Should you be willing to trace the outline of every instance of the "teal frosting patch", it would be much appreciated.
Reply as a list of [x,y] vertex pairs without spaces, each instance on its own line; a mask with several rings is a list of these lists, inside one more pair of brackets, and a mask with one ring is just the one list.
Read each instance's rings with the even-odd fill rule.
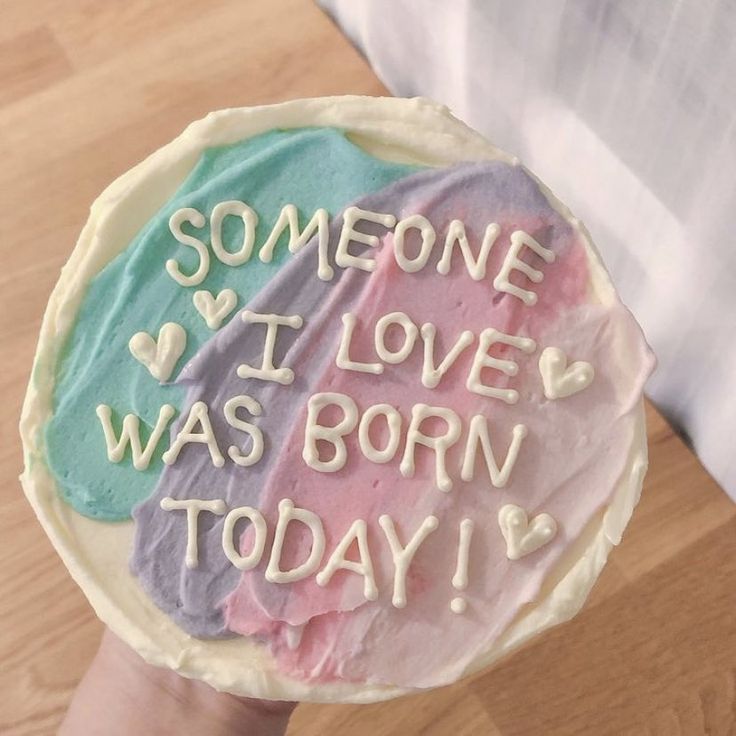
[[[164,402],[179,408],[185,396],[185,387],[159,384],[128,350],[130,336],[142,330],[155,336],[164,322],[177,322],[187,331],[187,346],[170,380],[213,334],[193,306],[192,297],[197,288],[217,292],[229,286],[238,294],[238,309],[254,296],[289,257],[287,232],[282,235],[271,263],[264,264],[256,256],[285,203],[297,205],[302,227],[318,207],[325,207],[332,216],[352,201],[417,171],[417,168],[378,160],[353,145],[340,130],[308,128],[288,131],[272,131],[237,144],[207,150],[177,192],[122,253],[112,260],[91,282],[58,366],[54,398],[54,412],[45,430],[48,463],[64,499],[83,515],[106,520],[128,519],[134,505],[149,496],[162,469],[161,455],[168,444],[162,439],[147,470],[134,470],[128,449],[121,463],[108,462],[103,432],[95,411],[98,404],[108,404],[113,409],[113,424],[119,433],[124,414],[136,413],[148,427],[141,428],[144,442]],[[207,244],[209,216],[217,202],[242,199],[259,214],[253,257],[241,267],[224,266],[212,255],[208,277],[197,287],[181,287],[165,270],[166,259],[177,258],[184,273],[193,273],[199,260],[192,249],[178,244],[168,228],[169,217],[180,207],[195,207],[207,217],[207,225],[200,230],[183,228]],[[229,250],[237,250],[243,238],[242,220],[228,216],[223,227],[223,242]]]

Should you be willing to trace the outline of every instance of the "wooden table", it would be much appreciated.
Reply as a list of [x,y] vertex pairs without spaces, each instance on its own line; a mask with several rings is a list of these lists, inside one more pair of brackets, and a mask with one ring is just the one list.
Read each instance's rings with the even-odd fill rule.
[[[189,122],[213,109],[338,93],[382,94],[385,90],[361,58],[314,5],[296,0],[240,0],[153,2],[139,0],[0,0],[0,190],[1,194],[0,245],[2,249],[0,326],[2,415],[0,453],[0,734],[53,734],[80,677],[95,651],[102,628],[39,528],[16,480],[22,464],[16,424],[45,301],[86,217],[88,205],[107,183],[178,133]],[[736,733],[736,509],[655,410],[648,411],[651,466],[642,501],[624,541],[614,554],[582,615],[543,636],[491,671],[440,691],[373,706],[300,706],[292,721],[290,734],[321,735],[501,734],[505,736],[571,734],[723,735]]]

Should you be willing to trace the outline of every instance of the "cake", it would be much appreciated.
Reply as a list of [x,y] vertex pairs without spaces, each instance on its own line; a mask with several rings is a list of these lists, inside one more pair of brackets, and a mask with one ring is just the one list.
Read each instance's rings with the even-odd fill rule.
[[265,698],[333,702],[371,702],[450,683],[491,664],[523,641],[578,612],[638,501],[647,460],[642,391],[654,361],[634,317],[623,307],[584,227],[528,170],[435,104],[425,100],[338,97],[213,112],[114,182],[100,195],[48,302],[21,422],[26,462],[21,482],[42,526],[101,619],[147,660],[231,693]]

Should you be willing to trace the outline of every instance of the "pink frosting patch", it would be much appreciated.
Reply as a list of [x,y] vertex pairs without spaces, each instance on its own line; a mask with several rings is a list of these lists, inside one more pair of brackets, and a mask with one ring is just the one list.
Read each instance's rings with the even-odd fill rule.
[[[369,279],[356,312],[358,320],[351,349],[352,360],[376,362],[372,333],[377,319],[390,312],[402,311],[418,326],[430,321],[437,327],[436,355],[439,362],[464,329],[476,336],[434,390],[421,386],[422,338],[404,363],[386,366],[381,377],[341,370],[332,360],[324,374],[316,378],[315,392],[337,392],[353,398],[362,414],[371,404],[388,403],[402,416],[401,442],[394,458],[383,466],[363,457],[355,430],[347,436],[348,462],[336,473],[320,473],[306,466],[302,458],[307,408],[296,405],[290,437],[284,444],[258,503],[273,531],[283,497],[321,516],[326,540],[324,562],[355,519],[365,519],[379,593],[376,601],[365,600],[362,575],[341,569],[324,588],[311,577],[289,584],[272,584],[263,579],[268,553],[257,568],[244,574],[224,603],[226,625],[236,633],[261,636],[268,641],[281,669],[295,677],[322,680],[340,679],[425,688],[454,681],[479,653],[489,648],[525,604],[535,600],[543,581],[593,516],[609,502],[624,468],[634,429],[634,410],[652,362],[637,325],[621,303],[602,305],[592,297],[586,249],[573,228],[551,228],[548,216],[506,212],[483,281],[471,281],[457,249],[449,276],[438,276],[435,266],[442,246],[440,234],[430,263],[418,273],[407,274],[396,265],[390,234],[374,253],[378,266]],[[447,467],[454,486],[446,494],[435,486],[435,453],[417,446],[415,476],[403,477],[399,468],[413,406],[420,403],[452,409],[462,420],[461,438],[447,453]],[[518,374],[510,378],[487,368],[481,376],[486,384],[517,389],[521,397],[515,406],[468,391],[466,381],[481,331],[490,328],[535,339],[537,350],[530,356],[513,347],[495,345],[490,354],[518,362]],[[486,417],[496,458],[504,459],[516,423],[529,427],[513,472],[505,488],[494,488],[479,452],[473,481],[463,482],[460,477],[470,418],[478,413]],[[521,228],[555,251],[556,262],[548,264],[526,250],[524,259],[544,272],[544,282],[535,286],[517,272],[511,280],[538,293],[538,304],[529,308],[516,296],[496,292],[490,285],[507,252],[510,234]],[[519,560],[510,562],[497,520],[499,508],[508,503],[518,504],[531,516],[546,511],[558,521],[559,533],[549,544]],[[429,514],[437,515],[440,525],[419,548],[410,568],[406,608],[391,606],[394,564],[378,518],[385,513],[392,518],[404,544]],[[595,367],[595,379],[585,390],[563,399],[546,400],[538,366],[540,352],[549,345],[564,350],[570,360],[586,360]],[[453,613],[449,604],[459,594],[451,584],[456,562],[459,524],[464,517],[474,520],[464,614]],[[297,564],[308,555],[311,539],[299,523],[289,525],[282,565]],[[432,203],[405,207],[406,213],[431,210]],[[252,546],[249,532],[240,541],[245,554]],[[334,314],[336,354],[341,314]],[[386,432],[376,433],[376,445],[383,446]],[[444,233],[443,223],[432,220],[439,233]],[[444,430],[440,419],[432,431]]]

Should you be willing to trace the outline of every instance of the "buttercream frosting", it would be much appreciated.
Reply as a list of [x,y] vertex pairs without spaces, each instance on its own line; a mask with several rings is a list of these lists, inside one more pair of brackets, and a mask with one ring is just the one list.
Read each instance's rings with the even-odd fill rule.
[[[640,391],[653,362],[635,322],[619,301],[584,229],[529,172],[432,103],[419,100],[330,98],[214,113],[118,180],[100,197],[49,302],[21,424],[26,457],[23,485],[48,534],[103,620],[148,659],[233,692],[271,698],[363,702],[444,684],[486,665],[537,632],[570,616],[580,607],[634,509],[647,463]],[[127,433],[137,437],[141,421],[154,433],[131,460],[116,439],[127,412]]]

